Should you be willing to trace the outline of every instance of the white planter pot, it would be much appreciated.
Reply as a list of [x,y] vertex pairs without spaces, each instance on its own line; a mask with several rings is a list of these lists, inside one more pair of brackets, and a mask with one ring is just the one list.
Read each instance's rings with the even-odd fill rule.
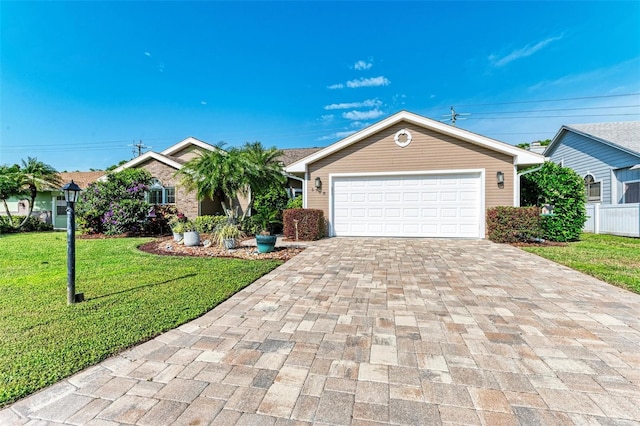
[[196,231],[188,231],[190,232],[185,232],[183,236],[184,245],[187,246],[195,246],[199,245],[200,241],[200,237],[198,232]]
[[183,233],[175,232],[173,232],[173,238],[175,242],[180,242],[183,238]]

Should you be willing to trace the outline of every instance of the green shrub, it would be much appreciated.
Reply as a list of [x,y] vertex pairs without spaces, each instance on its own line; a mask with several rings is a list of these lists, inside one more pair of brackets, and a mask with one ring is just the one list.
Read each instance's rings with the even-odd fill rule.
[[149,172],[143,169],[126,169],[116,173],[107,174],[107,181],[98,181],[91,184],[82,192],[76,207],[79,229],[86,233],[120,234],[125,233],[143,233],[149,218],[152,206],[145,201],[145,195],[151,182],[151,176]]
[[245,234],[250,235],[255,235],[259,234],[261,226],[259,222],[257,217],[253,216],[249,216],[244,218],[244,219],[240,225],[240,227],[244,232]]
[[199,232],[209,234],[214,233],[216,229],[227,224],[227,216],[223,215],[202,215],[204,216],[199,216],[194,219],[195,225]]
[[11,223],[7,216],[0,216],[0,233],[8,233],[31,232],[36,232],[53,231],[53,225],[44,222],[38,218],[33,216],[30,216],[21,229],[16,227],[25,219],[25,216],[12,216],[12,220]]
[[[254,211],[263,214],[262,212],[276,212],[274,220],[274,224],[271,228],[270,232],[274,233],[278,233],[282,232],[282,211],[287,208],[289,198],[285,188],[281,184],[277,183],[264,191],[256,195],[252,212]],[[258,232],[262,231],[258,228]]]
[[547,162],[538,170],[522,177],[522,204],[539,206],[549,204],[554,206],[553,215],[543,217],[542,224],[543,238],[553,241],[565,242],[578,240],[586,220],[586,212],[585,205],[586,199],[584,183],[583,179],[572,169],[560,166],[552,162]]
[[487,232],[488,238],[492,241],[500,243],[510,243],[522,241],[530,241],[538,239],[542,236],[540,210],[536,207],[521,207],[499,206],[487,210]]
[[297,197],[290,199],[289,200],[286,207],[288,209],[303,208],[303,200],[301,195],[297,196]]
[[297,224],[297,239],[305,241],[314,240],[318,240],[324,236],[325,226],[323,211],[318,209],[287,209],[283,211],[284,227],[284,237],[292,240],[296,240],[296,222]]

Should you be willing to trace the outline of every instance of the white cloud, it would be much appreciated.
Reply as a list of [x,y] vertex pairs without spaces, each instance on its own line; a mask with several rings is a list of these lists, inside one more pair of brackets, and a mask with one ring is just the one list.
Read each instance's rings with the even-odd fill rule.
[[355,110],[342,113],[342,117],[346,119],[359,121],[362,120],[368,120],[377,118],[385,114],[384,112],[376,108],[372,110],[366,111],[359,111]]
[[199,102],[203,105],[207,105],[207,103],[208,102],[204,101]]
[[358,60],[354,65],[354,69],[359,70],[367,70],[371,68],[373,64],[371,62],[367,62],[363,60]]
[[386,77],[380,76],[379,77],[367,78],[362,78],[354,80],[351,80],[346,83],[346,86],[350,88],[369,87],[387,86],[391,83]]
[[338,84],[333,84],[329,86],[327,86],[327,88],[333,90],[337,89],[341,89],[344,88],[344,85],[340,83],[336,83]]
[[357,132],[354,129],[353,131],[349,131],[337,132],[329,135],[323,136],[318,138],[317,141],[321,141],[332,140],[341,139],[345,137],[349,136]]
[[326,115],[322,115],[320,118],[322,122],[328,123],[334,120],[334,118],[335,118],[333,114],[328,114]]
[[144,54],[145,56],[150,57],[152,56],[151,53],[145,51]]
[[360,121],[354,121],[349,125],[353,128],[361,129],[369,125],[369,123]]
[[515,50],[507,55],[502,57],[494,54],[490,55],[488,59],[493,65],[497,67],[501,67],[506,65],[516,60],[526,57],[530,56],[542,49],[554,41],[562,39],[563,35],[555,37],[551,37],[541,41],[533,45],[526,45],[525,47]]
[[367,99],[367,100],[360,102],[343,103],[333,104],[328,105],[324,107],[325,110],[348,109],[352,108],[373,107],[378,107],[382,105],[381,101],[377,99]]

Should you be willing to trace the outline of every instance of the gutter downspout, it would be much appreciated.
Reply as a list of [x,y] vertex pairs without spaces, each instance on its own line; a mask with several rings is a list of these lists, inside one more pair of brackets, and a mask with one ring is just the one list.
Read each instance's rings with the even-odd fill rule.
[[[518,193],[520,194],[521,189],[520,188],[521,177],[539,170],[545,165],[543,164],[539,166],[532,169],[526,170],[520,173],[517,173],[518,183]],[[518,208],[520,205],[520,196],[518,199]]]

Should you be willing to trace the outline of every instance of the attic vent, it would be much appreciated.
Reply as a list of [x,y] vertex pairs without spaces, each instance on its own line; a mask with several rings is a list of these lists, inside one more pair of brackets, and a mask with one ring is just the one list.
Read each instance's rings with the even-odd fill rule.
[[395,134],[394,138],[395,144],[402,148],[406,147],[407,146],[411,143],[412,137],[411,133],[406,129],[401,129]]

